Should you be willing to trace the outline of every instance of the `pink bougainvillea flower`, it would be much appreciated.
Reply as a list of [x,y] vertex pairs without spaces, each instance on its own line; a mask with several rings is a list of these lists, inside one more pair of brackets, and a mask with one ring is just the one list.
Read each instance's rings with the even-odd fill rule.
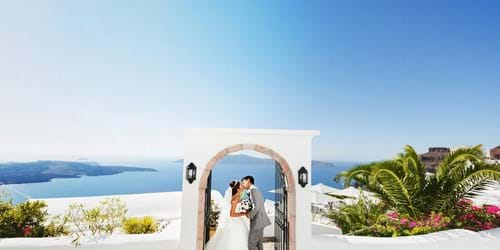
[[491,205],[487,206],[485,206],[486,210],[487,213],[491,214],[495,214],[495,215],[499,213],[500,211],[500,207]]
[[465,206],[471,205],[473,203],[472,200],[468,199],[461,199],[458,203],[458,205]]
[[397,219],[399,218],[399,214],[396,212],[391,212],[387,214],[388,217],[392,219]]
[[493,223],[489,222],[485,223],[480,227],[484,230],[488,230],[494,228],[494,227]]
[[26,226],[23,228],[23,233],[24,237],[26,237],[30,235],[32,231],[31,228],[32,227]]

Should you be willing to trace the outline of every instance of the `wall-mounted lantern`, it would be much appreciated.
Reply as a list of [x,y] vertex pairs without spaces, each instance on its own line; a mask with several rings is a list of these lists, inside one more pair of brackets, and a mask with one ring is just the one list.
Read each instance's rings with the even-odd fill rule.
[[308,172],[306,168],[302,166],[298,171],[298,181],[301,186],[304,187],[308,184]]
[[194,163],[191,162],[186,168],[186,179],[190,184],[194,182],[196,179],[196,170],[197,168]]

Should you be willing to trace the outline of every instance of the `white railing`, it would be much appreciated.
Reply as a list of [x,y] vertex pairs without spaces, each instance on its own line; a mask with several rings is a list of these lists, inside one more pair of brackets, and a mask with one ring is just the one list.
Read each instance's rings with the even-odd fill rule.
[[30,199],[32,198],[28,195],[8,185],[3,183],[4,182],[0,182],[0,186],[3,186],[12,191],[15,193],[19,194],[20,195],[29,200]]

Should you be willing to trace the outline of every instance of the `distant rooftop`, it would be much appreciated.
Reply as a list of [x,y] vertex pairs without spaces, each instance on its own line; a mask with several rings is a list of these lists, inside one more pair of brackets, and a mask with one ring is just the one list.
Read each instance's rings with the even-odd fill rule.
[[450,148],[444,147],[430,147],[428,152],[420,155],[422,161],[426,167],[427,172],[431,172],[435,173],[436,169],[441,162],[451,150]]

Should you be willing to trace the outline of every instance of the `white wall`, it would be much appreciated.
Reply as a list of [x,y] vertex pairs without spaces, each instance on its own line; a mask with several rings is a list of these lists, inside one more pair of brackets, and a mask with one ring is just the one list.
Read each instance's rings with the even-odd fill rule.
[[402,237],[388,237],[384,238],[376,237],[369,237],[334,235],[313,236],[312,244],[310,249],[315,250],[331,249],[354,250],[368,250],[372,249],[395,250],[441,250],[445,249],[462,250],[491,250],[500,248],[500,228],[476,233],[471,231],[458,229],[439,232],[425,235]]
[[[325,235],[313,236],[313,237],[307,250],[341,249],[342,250],[369,250],[373,249],[394,250],[441,250],[445,249],[462,250],[489,250],[498,249],[500,245],[500,228],[490,230],[477,233],[465,230],[451,230],[418,236],[387,238],[363,237],[356,236],[334,235]],[[65,238],[43,238],[39,239],[33,238],[0,239],[0,249],[5,250],[43,250],[47,249],[66,250],[84,249],[101,250],[178,250],[180,246],[179,236],[171,233],[167,234],[140,235],[121,235],[113,236],[103,242],[96,244],[92,243],[88,244],[84,244],[78,248],[72,246],[69,239]]]
[[[209,161],[213,157],[220,151],[230,146],[238,144],[255,144],[264,146],[271,149],[279,154],[288,162],[295,180],[297,179],[297,172],[299,168],[303,166],[311,173],[311,156],[312,138],[320,133],[316,131],[265,130],[218,129],[189,129],[185,131],[185,140],[184,167],[192,162],[197,166],[197,180],[191,184],[186,181],[184,168],[183,181],[182,228],[181,233],[181,250],[195,250],[197,242],[197,226],[198,216],[204,216],[197,214],[199,198],[199,182],[203,171]],[[310,195],[307,188],[302,188],[296,182],[296,221],[297,225],[296,234],[296,242],[298,250],[305,250],[310,246],[311,238],[311,227],[305,227],[299,225],[309,225],[312,217],[310,209]],[[309,184],[311,181],[311,174],[309,174]]]
[[140,250],[144,249],[151,250],[179,250],[179,239],[162,239],[143,241],[145,240],[130,241],[104,242],[97,244],[85,244],[77,248],[76,248],[70,244],[69,240],[52,238],[38,239],[31,238],[29,239],[25,239],[21,242],[18,240],[12,239],[0,240],[0,249],[5,250],[40,250],[44,249],[51,250],[80,250],[78,249],[87,250]]
[[18,238],[0,239],[0,249],[5,250],[40,250],[44,249],[50,250],[54,249],[61,250],[77,250],[81,249],[86,250],[139,250],[143,249],[152,250],[179,250],[180,246],[179,242],[180,234],[180,220],[173,220],[162,233],[133,235],[113,235],[103,240],[96,242],[86,242],[82,240],[81,245],[77,249],[72,245],[70,237],[44,238]]
[[317,223],[313,223],[311,224],[312,230],[312,234],[315,235],[322,235],[326,234],[331,235],[342,235],[342,231],[337,227],[332,225],[326,225]]

